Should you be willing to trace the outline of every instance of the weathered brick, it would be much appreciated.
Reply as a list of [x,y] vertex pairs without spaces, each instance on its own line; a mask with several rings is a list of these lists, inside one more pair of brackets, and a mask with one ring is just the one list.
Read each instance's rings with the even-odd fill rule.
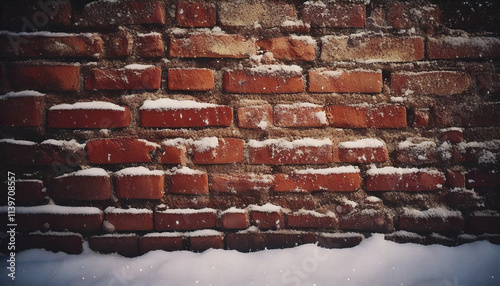
[[210,33],[192,33],[187,36],[179,38],[171,38],[169,45],[169,57],[194,58],[247,58],[252,55],[256,54],[256,46],[253,40],[239,35]]
[[136,38],[135,45],[135,54],[141,57],[145,58],[162,57],[164,54],[164,45],[162,36],[160,33],[153,32],[149,33],[138,33]]
[[295,247],[301,245],[306,241],[305,243],[312,243],[316,242],[315,236],[314,234],[312,240],[307,232],[290,231],[285,230],[281,231],[274,231],[262,233],[265,238],[265,245],[266,249],[279,249]]
[[80,65],[67,65],[57,64],[43,65],[21,64],[12,64],[10,67],[10,83],[13,88],[18,89],[30,89],[44,91],[77,91],[79,87],[80,69]]
[[412,142],[409,140],[399,143],[396,152],[396,160],[399,162],[412,165],[416,165],[429,164],[436,163],[440,161],[444,161],[438,152],[437,146],[435,142],[431,141],[425,141],[417,143]]
[[477,127],[500,126],[500,122],[498,119],[500,115],[500,104],[496,103],[478,103],[474,104],[449,105],[445,106],[434,106],[432,114],[435,119],[435,125],[444,127],[449,126]]
[[102,56],[103,50],[103,41],[98,34],[80,34],[50,33],[46,34],[40,33],[6,33],[0,35],[0,52],[3,56],[28,57],[56,58],[59,57],[87,57],[98,58]]
[[303,78],[301,73],[302,69],[297,66],[267,66],[265,65],[254,68],[238,70],[233,70],[225,72],[224,77],[224,91],[232,93],[257,93],[261,94],[278,93],[301,93],[304,89],[304,85]]
[[440,233],[453,232],[461,232],[464,228],[464,220],[460,211],[451,211],[441,208],[434,208],[423,211],[405,208],[399,219],[399,228],[403,230],[419,232],[436,232]]
[[291,105],[279,104],[274,107],[274,125],[281,127],[323,127],[328,125],[328,122],[325,111],[323,106],[313,104],[303,103],[298,103]]
[[165,25],[165,3],[161,1],[126,1],[110,2],[94,1],[84,6],[79,20],[74,24],[78,26],[93,27],[102,27],[124,25],[153,24]]
[[258,128],[264,130],[268,128],[273,122],[273,110],[271,105],[256,105],[254,106],[248,106],[242,107],[237,109],[238,121],[238,126],[241,128],[247,128],[256,129]]
[[190,249],[191,251],[200,252],[210,249],[224,249],[224,234],[220,232],[213,230],[200,230],[189,233]]
[[100,253],[117,253],[123,256],[130,257],[134,257],[139,255],[139,236],[132,234],[109,234],[107,235],[97,236],[93,236],[88,239],[90,249]]
[[89,90],[153,90],[161,88],[161,69],[153,66],[135,65],[129,65],[122,69],[102,68],[95,68],[88,71],[85,77],[85,88]]
[[351,28],[349,27],[362,28],[365,26],[366,16],[366,8],[364,4],[336,3],[327,3],[316,1],[307,1],[303,6],[301,15],[303,22],[310,23],[312,27],[344,28]]
[[472,213],[470,217],[467,225],[468,230],[474,233],[500,233],[500,215],[497,211],[486,210],[482,211],[477,211]]
[[190,100],[181,101],[165,98],[153,101],[147,99],[140,109],[141,115],[141,126],[146,127],[166,127],[171,128],[194,127],[223,126],[230,126],[233,118],[232,109],[227,106],[189,101]]
[[491,140],[493,141],[479,142],[472,142],[466,143],[464,142],[460,143],[453,147],[453,159],[455,163],[478,163],[484,165],[493,165],[497,164],[496,159],[497,156],[500,156],[500,140]]
[[16,250],[20,252],[21,251],[29,249],[36,249],[34,248],[44,249],[48,251],[57,252],[64,252],[70,254],[80,254],[83,249],[83,238],[80,234],[67,232],[57,232],[49,231],[44,233],[40,232],[35,232],[27,234],[16,234]]
[[366,185],[365,187],[367,191],[433,191],[442,188],[445,182],[445,176],[441,172],[427,169],[385,167],[380,169],[372,169],[368,170],[366,180]]
[[218,214],[218,221],[217,226],[222,229],[229,230],[247,229],[250,225],[250,220],[249,216],[248,211],[241,209],[237,209],[233,207],[229,209]]
[[89,140],[86,145],[88,156],[91,163],[98,164],[108,164],[131,163],[139,163],[152,162],[150,152],[156,151],[156,146],[144,140],[131,138],[114,138],[110,139],[101,139]]
[[41,125],[42,98],[44,94],[28,91],[23,91],[21,92],[12,92],[5,94],[7,95],[0,96],[0,127],[35,127]]
[[332,105],[326,107],[326,112],[330,125],[335,127],[350,128],[367,128],[371,127],[380,128],[403,128],[407,126],[406,108],[400,105],[384,104],[379,105]]
[[424,5],[408,2],[391,2],[388,6],[387,21],[388,25],[398,29],[408,29],[415,28],[423,30],[428,33],[434,33],[435,28],[438,28],[441,22],[441,11],[437,5]]
[[500,73],[499,73],[483,72],[485,73],[480,73],[476,76],[478,91],[480,95],[485,95],[493,93],[500,93]]
[[260,233],[244,232],[239,232],[237,233],[227,233],[226,238],[227,249],[234,250],[232,249],[242,252],[246,252],[262,250],[266,248],[265,244],[265,240],[264,236]]
[[132,35],[128,31],[124,30],[119,31],[114,33],[106,34],[102,36],[104,41],[105,53],[106,58],[126,57],[131,56],[133,50],[134,44],[134,40]]
[[338,167],[340,168],[316,169],[297,170],[289,175],[277,174],[275,175],[274,180],[273,191],[278,192],[288,192],[305,191],[309,192],[320,191],[333,191],[348,192],[355,191],[361,187],[362,180],[359,173],[359,169],[352,167]]
[[391,74],[391,90],[393,94],[397,96],[406,95],[447,95],[460,94],[468,89],[471,83],[471,79],[466,73],[453,71],[433,71],[429,72],[404,72]]
[[164,194],[165,185],[164,180],[164,172],[159,170],[151,171],[144,167],[132,167],[130,168],[123,169],[115,173],[115,185],[116,193],[119,198],[130,199],[161,199]]
[[92,169],[83,170],[60,176],[55,178],[49,183],[48,193],[54,200],[106,200],[110,198],[111,194],[111,180],[109,175],[103,169],[91,168]]
[[412,127],[418,128],[421,127],[425,127],[429,125],[430,116],[430,112],[428,108],[424,108],[420,109],[417,109],[409,110],[410,123]]
[[[15,198],[18,203],[42,202],[46,196],[46,190],[43,181],[35,179],[19,179],[15,181]],[[8,190],[8,186],[5,182],[5,190]],[[6,201],[3,205],[7,205]]]
[[272,229],[274,230],[279,229],[283,229],[285,226],[285,218],[283,213],[280,207],[268,203],[262,206],[254,206],[256,205],[251,206],[251,221],[252,225],[256,226],[260,229],[266,230],[267,229]]
[[204,209],[197,210],[189,209],[173,209],[162,211],[155,211],[154,217],[155,225],[155,230],[180,231],[193,230],[209,228],[214,228],[216,225],[216,213],[214,209]]
[[365,163],[384,162],[389,159],[388,151],[386,146],[384,142],[374,139],[362,139],[354,141],[343,142],[338,145],[338,157],[341,162],[356,163]]
[[309,92],[340,92],[373,93],[378,93],[382,91],[383,83],[381,71],[350,70],[328,70],[324,69],[315,69],[309,71],[309,86],[308,88]]
[[123,209],[112,207],[107,207],[104,211],[105,216],[104,218],[103,227],[108,230],[115,231],[134,231],[153,230],[153,211],[146,209]]
[[494,170],[488,171],[475,170],[471,170],[465,174],[466,186],[470,188],[479,188],[500,187],[500,176],[498,175],[498,171]]
[[448,184],[451,188],[465,188],[466,185],[465,180],[465,174],[463,171],[457,170],[448,169],[446,172],[446,176]]
[[196,164],[225,164],[242,162],[244,158],[244,140],[233,138],[221,138],[212,137],[199,140],[194,142],[192,162]]
[[171,164],[186,165],[187,161],[187,149],[186,144],[183,143],[182,139],[178,141],[174,139],[172,140],[167,140],[161,143],[162,151],[161,155],[158,159],[158,162],[165,164]]
[[394,231],[393,218],[388,212],[381,210],[367,209],[362,210],[354,212],[347,215],[341,218],[340,228],[346,230],[368,231],[379,232],[385,232],[385,233]]
[[168,69],[168,89],[171,90],[201,91],[205,91],[212,90],[215,86],[214,79],[214,75],[212,71],[208,69],[199,69],[194,68],[190,69]]
[[204,195],[209,194],[208,180],[208,176],[206,172],[195,170],[190,169],[186,167],[183,167],[167,175],[169,179],[169,193],[179,194],[198,195]]
[[230,1],[226,1],[218,3],[218,11],[219,21],[222,26],[233,27],[250,27],[254,26],[267,28],[280,26],[285,20],[292,20],[296,18],[296,11],[294,5],[281,2],[262,2],[251,0],[235,3]]
[[257,42],[257,46],[265,51],[273,52],[273,57],[277,59],[290,60],[295,60],[314,61],[316,57],[316,43],[311,37],[305,36],[293,36],[285,38],[285,37],[265,39]]
[[327,214],[323,214],[318,212],[305,210],[301,210],[286,215],[287,221],[287,226],[290,228],[336,228],[338,225],[338,220],[336,215],[332,212],[328,212]]
[[369,61],[392,62],[408,62],[422,60],[424,57],[424,45],[423,38],[419,37],[404,37],[376,36],[365,36],[361,37],[349,36],[323,36],[321,59],[326,62],[347,61]]
[[349,233],[321,233],[318,238],[318,245],[322,247],[329,248],[348,248],[356,246],[361,243],[364,238],[362,234],[347,232]]
[[71,2],[63,0],[64,1],[41,1],[33,2],[3,1],[0,4],[0,9],[2,12],[0,18],[0,25],[4,29],[28,32],[32,32],[40,30],[46,30],[49,28],[61,28],[71,26],[72,10]]
[[280,30],[283,33],[306,33],[310,32],[311,26],[309,23],[305,23],[301,20],[287,20],[281,23]]
[[127,127],[130,123],[130,111],[128,107],[123,107],[107,102],[79,102],[81,103],[69,104],[64,104],[53,106],[49,109],[47,117],[47,128],[53,128],[114,128]]
[[321,140],[316,140],[308,138],[310,139],[295,140],[291,142],[280,139],[270,139],[263,141],[250,140],[247,145],[248,155],[248,162],[251,164],[271,164],[275,165],[290,164],[320,164],[332,162],[333,157],[333,150],[332,143],[329,139]]
[[463,141],[463,129],[461,128],[448,128],[450,129],[445,129],[441,130],[441,135],[440,133],[439,140],[442,141],[449,141],[453,143],[459,143]]
[[239,174],[241,173],[235,173],[231,174],[215,174],[211,175],[211,190],[216,192],[229,193],[248,193],[250,194],[258,192],[267,192],[271,188],[273,181],[273,176],[264,174],[258,175],[252,173],[246,174],[248,173]]
[[491,37],[458,37],[446,36],[448,37],[429,38],[427,42],[427,57],[430,59],[444,59],[467,58],[495,58],[500,56],[500,39]]
[[216,22],[216,7],[214,3],[194,2],[180,2],[177,6],[177,10],[176,19],[177,25],[183,27],[211,27],[215,26]]
[[145,235],[140,238],[139,243],[140,253],[146,253],[150,251],[157,250],[171,251],[182,250],[183,248],[183,238],[181,233],[160,232],[162,233],[149,233]]

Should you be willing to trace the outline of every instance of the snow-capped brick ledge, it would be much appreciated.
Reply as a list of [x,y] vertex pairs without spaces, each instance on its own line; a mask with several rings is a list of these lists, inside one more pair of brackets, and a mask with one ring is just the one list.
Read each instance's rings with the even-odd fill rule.
[[[33,247],[81,254],[83,241],[99,252],[136,256],[152,250],[183,250],[202,251],[210,247],[252,251],[317,243],[323,247],[354,247],[375,232],[384,232],[387,238],[400,242],[456,244],[478,240],[498,241],[500,128],[499,75],[497,64],[500,40],[490,22],[497,7],[472,11],[444,0],[421,0],[418,4],[398,0],[382,5],[376,1],[275,1],[268,0],[212,1],[89,1],[84,6],[70,1],[59,1],[57,16],[49,17],[41,32],[22,32],[25,19],[32,19],[41,5],[13,3],[1,5],[0,58],[0,169],[15,172],[17,232],[19,250]],[[473,23],[453,17],[458,10],[465,19],[479,19]]]

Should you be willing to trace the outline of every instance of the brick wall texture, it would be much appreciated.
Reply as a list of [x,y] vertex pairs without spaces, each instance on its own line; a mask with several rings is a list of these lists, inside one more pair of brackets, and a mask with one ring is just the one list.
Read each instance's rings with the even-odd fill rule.
[[[484,7],[468,1],[282,1],[276,0],[208,1],[197,0],[43,1],[2,1],[0,43],[0,151],[2,179],[2,218],[8,215],[7,172],[15,173],[15,197],[18,249],[39,248],[80,254],[83,240],[95,251],[133,256],[157,249],[202,251],[212,247],[250,251],[318,242],[323,247],[352,247],[374,232],[386,233],[387,239],[406,242],[457,244],[480,239],[500,241],[500,44],[497,1],[483,1]],[[3,252],[8,241],[1,239]]]

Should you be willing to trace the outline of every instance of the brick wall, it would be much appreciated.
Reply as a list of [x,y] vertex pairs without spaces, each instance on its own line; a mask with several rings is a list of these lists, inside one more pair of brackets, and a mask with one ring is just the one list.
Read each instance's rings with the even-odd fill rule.
[[[498,240],[500,231],[500,135],[499,72],[500,40],[497,26],[489,23],[499,18],[495,9],[485,10],[479,19],[473,19],[478,7],[446,1],[427,2],[367,1],[160,1],[44,1],[2,2],[0,83],[1,168],[3,182],[9,171],[16,175],[17,250],[34,247],[79,254],[84,239],[95,251],[133,256],[155,249],[202,251],[210,247],[250,251],[318,242],[323,247],[350,247],[375,231],[386,233],[388,239],[405,242],[456,244],[477,239]],[[3,204],[7,205],[7,184],[2,185]],[[492,1],[484,1],[487,7],[498,5]],[[9,210],[4,206],[0,210],[6,216]]]

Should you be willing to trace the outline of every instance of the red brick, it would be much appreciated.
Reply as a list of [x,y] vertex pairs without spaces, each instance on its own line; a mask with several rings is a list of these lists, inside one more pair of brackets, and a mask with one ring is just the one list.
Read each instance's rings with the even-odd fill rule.
[[328,169],[320,169],[316,170],[310,169],[304,171],[306,172],[297,171],[289,175],[275,174],[273,189],[276,192],[282,192],[305,191],[311,192],[318,191],[333,191],[348,192],[355,191],[361,187],[362,180],[360,176],[359,171],[354,168],[351,170],[345,170],[334,168]]
[[162,143],[162,153],[157,162],[164,164],[169,164],[186,165],[187,161],[187,149],[186,145],[181,144],[177,144],[177,142],[170,142],[167,140]]
[[247,58],[252,55],[256,54],[256,47],[254,41],[239,35],[223,34],[194,33],[182,38],[171,38],[169,46],[169,57],[202,58]]
[[485,210],[487,211],[481,211],[473,212],[470,217],[468,223],[468,230],[474,233],[500,233],[500,214],[496,211],[491,211]]
[[260,211],[252,210],[251,215],[251,220],[252,224],[260,229],[264,230],[271,229],[275,230],[278,229],[283,229],[285,226],[285,219],[283,213],[280,211],[272,212]]
[[238,230],[247,229],[250,225],[250,221],[248,211],[244,210],[232,208],[223,212],[218,215],[218,221],[217,226],[222,229],[229,230]]
[[430,59],[444,59],[467,58],[495,58],[500,56],[500,39],[491,37],[440,37],[438,38],[429,38],[427,45],[427,57]]
[[207,69],[197,69],[194,68],[190,69],[168,69],[168,89],[171,90],[201,91],[205,91],[212,90],[215,86],[214,79],[214,75],[212,71]]
[[309,33],[310,31],[311,26],[309,23],[305,23],[301,20],[297,20],[293,21],[289,20],[284,22],[283,22],[280,27],[280,31],[283,33]]
[[93,236],[88,239],[90,249],[100,253],[117,253],[123,256],[128,257],[134,257],[139,255],[139,236],[132,234],[108,234],[110,235],[97,236]]
[[89,27],[103,27],[125,25],[154,24],[165,25],[165,3],[160,1],[130,1],[108,2],[94,1],[84,6],[79,20],[73,25]]
[[433,71],[429,72],[404,72],[391,74],[391,89],[393,94],[397,96],[406,95],[447,95],[460,94],[466,91],[469,87],[471,83],[470,77],[466,74],[462,72],[450,71]]
[[435,125],[444,127],[445,126],[481,127],[496,126],[500,126],[500,120],[498,120],[500,113],[500,104],[496,103],[483,103],[479,104],[468,104],[458,105],[436,106],[433,110],[433,116],[435,119]]
[[271,105],[259,105],[255,106],[247,106],[239,108],[237,112],[238,118],[238,126],[241,128],[248,128],[255,129],[259,128],[264,130],[273,123],[273,111]]
[[459,128],[449,128],[451,129],[447,129],[441,130],[441,135],[440,133],[439,140],[442,141],[449,141],[452,143],[459,143],[463,141],[463,129]]
[[406,108],[400,105],[384,104],[379,105],[372,105],[368,106],[364,105],[335,105],[327,106],[326,109],[327,117],[331,126],[346,128],[367,128],[371,127],[380,128],[403,128],[407,126],[406,115]]
[[500,155],[500,141],[496,140],[493,141],[479,142],[461,143],[453,147],[453,158],[454,162],[459,163],[467,162],[468,163],[479,163],[485,165],[494,165],[497,163],[495,158]]
[[140,238],[139,243],[140,253],[144,254],[150,251],[157,250],[171,251],[182,250],[183,248],[183,239],[180,233],[169,233],[165,232],[163,233],[149,233],[144,236]]
[[471,170],[473,171],[468,171],[465,175],[466,183],[467,187],[471,188],[498,187],[500,186],[500,176],[498,175],[498,171],[493,170],[487,171]]
[[412,165],[431,164],[446,160],[443,159],[438,151],[436,144],[432,141],[425,141],[418,143],[414,143],[408,140],[404,142],[401,142],[396,150],[396,159],[398,162]]
[[[449,211],[440,209],[436,212],[433,208],[425,211],[419,211],[411,210],[410,212],[406,211],[399,216],[399,229],[404,230],[418,232],[436,232],[440,233],[453,232],[453,233],[462,231],[464,228],[464,219],[459,211]],[[445,216],[441,216],[440,213],[444,213]]]
[[45,230],[49,229],[53,231],[65,231],[65,230],[77,232],[92,232],[100,230],[103,218],[103,213],[98,208],[92,207],[68,207],[52,205],[42,205],[44,206],[26,207],[16,207],[16,223],[17,221],[19,231],[28,231]]
[[0,98],[0,127],[35,127],[41,125],[41,99],[37,96],[10,97],[9,94],[13,95],[16,93],[8,93]]
[[180,2],[177,6],[177,14],[176,21],[178,26],[185,27],[211,27],[215,26],[216,22],[216,8],[215,4],[211,3],[197,2],[192,3],[188,2]]
[[480,95],[486,95],[492,93],[500,93],[500,73],[494,73],[488,72],[490,73],[484,72],[486,73],[481,73],[476,76],[478,91]]
[[339,144],[338,149],[338,157],[341,162],[356,163],[363,163],[386,162],[389,158],[388,151],[386,146],[384,142],[378,141],[373,141],[370,139],[362,139],[357,141],[347,142],[343,142]]
[[340,228],[344,230],[370,231],[375,232],[382,232],[386,233],[394,231],[393,218],[388,212],[380,210],[368,209],[362,210],[351,213],[346,216],[342,217],[340,224]]
[[274,107],[274,125],[281,127],[323,127],[328,125],[325,111],[323,106],[316,105],[312,104],[302,103],[295,103],[297,104],[289,105],[279,104]]
[[128,68],[126,67],[121,69],[99,68],[92,69],[86,74],[85,83],[85,88],[88,90],[136,90],[138,89],[153,90],[161,88],[161,69],[156,67],[151,66],[146,68],[133,68],[135,67]]
[[231,93],[256,93],[260,94],[279,93],[301,93],[304,89],[304,84],[301,72],[297,70],[287,70],[288,66],[281,66],[277,69],[273,68],[273,66],[261,66],[257,68],[238,70],[234,70],[225,72],[224,77],[224,91]]
[[87,141],[86,148],[88,153],[88,157],[91,163],[98,164],[108,164],[131,163],[141,163],[152,162],[150,152],[156,151],[156,147],[147,141],[133,138],[113,138],[111,139],[98,139]]
[[306,241],[306,243],[315,243],[316,241],[315,235],[311,240],[309,233],[300,232],[296,231],[290,231],[284,230],[282,231],[277,231],[267,232],[263,233],[265,240],[265,245],[266,249],[277,249],[290,248],[295,247],[301,245]]
[[446,176],[448,184],[451,188],[465,188],[466,185],[465,180],[465,174],[463,171],[457,170],[452,170],[448,169],[446,173]]
[[265,39],[258,41],[257,44],[259,48],[273,53],[273,57],[277,59],[290,60],[295,60],[314,61],[316,57],[316,43],[310,38],[292,37],[294,36],[286,38],[285,37]]
[[[111,180],[108,174],[98,176],[86,173],[86,169],[78,172],[67,174],[54,178],[50,183],[48,192],[51,197],[56,200],[106,200],[110,198],[111,192]],[[101,169],[95,169],[104,172],[105,174],[105,171]]]
[[224,234],[220,232],[214,231],[200,230],[202,231],[196,231],[192,233],[189,233],[190,249],[191,251],[200,252],[213,248],[214,249],[224,249]]
[[137,34],[135,45],[135,54],[139,56],[144,58],[161,57],[164,55],[164,45],[162,36],[160,33],[156,33],[151,33],[143,34],[141,33]]
[[165,185],[163,171],[151,171],[144,167],[133,167],[131,168],[127,168],[117,172],[115,179],[115,187],[118,198],[131,199],[161,199],[165,192]]
[[441,12],[438,6],[434,5],[428,5],[414,4],[410,2],[395,2],[389,3],[388,8],[387,19],[388,25],[398,29],[409,29],[414,28],[421,29],[428,33],[434,33],[434,30],[439,27],[441,20]]
[[323,40],[321,56],[321,60],[326,62],[349,61],[367,61],[371,60],[385,62],[408,62],[422,60],[424,57],[424,45],[423,38],[419,37],[407,37],[369,36],[358,37],[352,36],[325,36]]
[[147,209],[120,209],[112,207],[107,207],[104,211],[105,216],[103,224],[103,228],[112,228],[109,230],[116,231],[132,231],[153,230],[153,212]]
[[227,249],[240,251],[241,252],[246,252],[262,250],[266,249],[265,242],[265,237],[260,233],[256,233],[246,232],[244,233],[226,233],[226,239]]
[[268,2],[251,1],[234,2],[228,1],[218,3],[218,9],[217,11],[220,25],[224,27],[241,27],[268,28],[280,26],[284,21],[296,19],[296,13],[295,6],[292,4],[281,2],[276,2],[272,1]]
[[331,212],[324,214],[312,211],[301,210],[290,214],[286,214],[287,222],[287,226],[290,228],[336,228],[338,224],[338,220],[335,214]]
[[122,30],[117,32],[104,35],[103,36],[105,47],[105,56],[109,58],[123,57],[127,57],[132,55],[133,47],[134,40],[131,34],[127,31]]
[[[41,202],[45,199],[46,195],[46,191],[44,187],[43,181],[39,180],[22,179],[15,181],[15,198],[18,203],[31,202]],[[5,190],[8,190],[7,184],[5,184]],[[4,204],[7,205],[7,203]]]
[[155,211],[154,217],[155,225],[156,230],[178,231],[197,230],[197,229],[214,228],[216,225],[216,214],[215,210],[209,209],[191,210],[193,209],[170,209],[172,210],[160,211]]
[[[206,104],[193,101],[179,101],[165,98],[150,102],[146,101],[141,108],[141,126],[146,127],[163,127],[172,128],[195,127],[222,126],[230,126],[232,122],[233,116],[232,109],[227,106],[211,104]],[[155,106],[152,107],[147,106],[151,103]]]
[[88,57],[99,58],[103,51],[103,41],[99,35],[95,34],[66,34],[40,35],[36,33],[7,33],[0,36],[0,48],[1,54],[5,56],[54,58],[61,57]]
[[347,70],[335,70],[316,69],[309,71],[309,92],[335,92],[368,93],[380,93],[383,87],[382,72],[380,71]]
[[54,252],[64,252],[70,254],[80,254],[83,249],[83,239],[81,235],[76,233],[58,232],[54,232],[50,231],[43,233],[39,232],[27,234],[16,234],[16,251],[21,252],[19,251],[30,249],[39,248]]
[[186,167],[184,167],[175,171],[169,176],[170,180],[169,193],[181,194],[196,195],[200,195],[209,194],[208,180],[208,176],[206,172],[196,171],[198,170],[192,170]]
[[264,141],[260,141],[250,140],[247,148],[249,164],[271,164],[275,165],[292,164],[322,164],[331,162],[333,158],[333,149],[331,141],[327,140],[316,140],[311,142],[304,140],[298,140],[290,142],[282,140],[271,139]]
[[443,174],[437,171],[428,171],[425,169],[418,169],[418,171],[411,169],[386,167],[386,168],[371,170],[367,171],[366,184],[366,191],[433,191],[442,188],[445,182],[445,178]]
[[[108,109],[98,109],[90,107],[88,108],[82,106],[86,103],[77,103],[72,105],[59,105],[51,107],[48,112],[47,123],[48,128],[114,128],[127,127],[130,123],[130,111],[128,107],[121,107],[117,105]],[[74,109],[81,104],[82,108]],[[115,110],[122,108],[124,110]]]
[[18,89],[30,89],[42,91],[77,91],[79,87],[80,67],[76,65],[57,65],[59,64],[46,65],[12,64],[10,68],[10,83],[13,88]]
[[71,1],[40,1],[34,2],[2,1],[0,8],[2,12],[0,19],[0,25],[6,30],[17,30],[25,32],[28,32],[40,30],[46,30],[49,28],[63,28],[71,26],[72,10]]
[[364,238],[363,234],[353,233],[321,233],[318,238],[318,245],[325,248],[348,248],[356,246],[360,244]]
[[307,2],[303,4],[302,13],[303,22],[310,23],[312,27],[344,28],[354,27],[357,28],[362,28],[365,26],[366,16],[366,8],[364,4],[334,3],[330,3],[326,4],[322,2]]
[[417,128],[421,127],[425,127],[429,125],[429,121],[430,117],[429,113],[429,109],[414,109],[409,112],[412,118],[410,122],[411,122],[411,126]]
[[[218,138],[213,137],[209,138],[206,138],[195,142],[195,148],[193,148],[193,155],[192,159],[193,163],[198,164],[225,164],[242,162],[244,158],[244,141],[240,139],[232,138]],[[216,141],[216,145],[212,147],[210,144],[214,143],[214,138]],[[207,145],[210,145],[208,148]]]
[[252,174],[248,174],[232,173],[230,174],[215,174],[211,175],[211,190],[216,192],[229,193],[244,193],[267,192],[271,187],[273,183],[273,175],[258,174],[260,175]]

